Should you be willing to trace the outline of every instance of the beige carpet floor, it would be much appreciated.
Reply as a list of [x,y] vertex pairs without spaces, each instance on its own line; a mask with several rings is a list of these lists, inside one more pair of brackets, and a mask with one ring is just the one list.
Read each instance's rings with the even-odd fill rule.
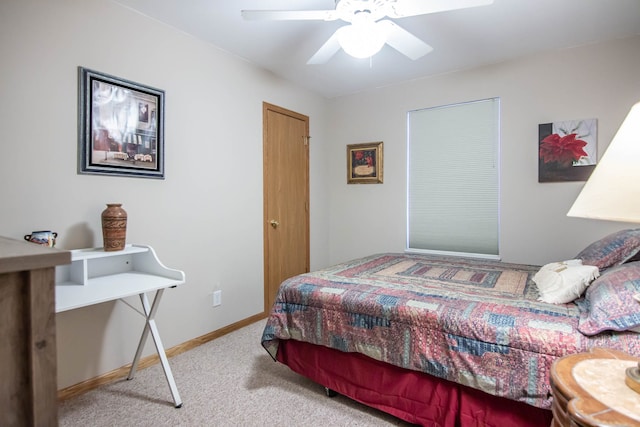
[[389,415],[364,406],[342,396],[330,398],[325,395],[324,388],[291,371],[288,367],[273,361],[259,343],[265,321],[260,321],[169,359],[183,404],[183,408],[174,408],[170,391],[159,364],[137,372],[133,380],[121,380],[60,403],[59,409],[59,426],[113,427],[122,426],[148,427],[167,426],[354,426],[406,426],[410,425]]

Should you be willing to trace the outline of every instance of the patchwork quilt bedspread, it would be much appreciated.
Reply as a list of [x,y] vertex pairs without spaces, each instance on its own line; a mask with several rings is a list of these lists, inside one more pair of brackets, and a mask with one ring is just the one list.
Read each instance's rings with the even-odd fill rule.
[[344,351],[361,353],[377,360],[463,384],[499,396],[547,409],[551,408],[551,396],[548,378],[552,362],[558,357],[599,347],[613,348],[640,355],[640,338],[635,333],[604,333],[591,337],[584,336],[577,330],[579,311],[574,303],[556,305],[537,301],[538,293],[531,279],[540,267],[468,258],[402,254],[378,254],[287,279],[281,286],[262,336],[262,345],[275,358],[280,340],[295,339]]

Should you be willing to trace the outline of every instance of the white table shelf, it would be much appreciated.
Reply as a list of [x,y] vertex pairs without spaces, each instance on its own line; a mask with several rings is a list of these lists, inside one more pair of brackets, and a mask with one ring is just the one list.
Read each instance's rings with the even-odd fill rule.
[[[161,263],[151,247],[139,245],[127,245],[124,250],[106,252],[101,248],[80,249],[71,251],[71,264],[56,267],[55,312],[61,312],[128,297],[138,295],[144,311],[140,312],[145,318],[145,324],[128,378],[133,378],[149,332],[151,334],[169,386],[174,399],[175,407],[180,408],[182,404],[154,318],[165,289],[176,287],[185,283],[185,275],[183,271],[167,268]],[[151,305],[147,296],[148,292],[156,292]]]
[[[92,279],[87,285],[79,285],[75,283],[69,282],[60,283],[56,285],[56,312],[61,312],[117,299],[124,298],[175,286],[177,286],[175,280],[162,277],[154,276],[138,272],[131,272],[129,273],[122,273]],[[135,288],[131,287],[131,283],[135,283]]]

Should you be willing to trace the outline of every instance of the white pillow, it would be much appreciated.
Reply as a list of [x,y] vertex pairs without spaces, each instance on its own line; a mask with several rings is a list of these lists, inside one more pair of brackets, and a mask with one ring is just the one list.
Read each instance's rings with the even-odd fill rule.
[[564,261],[551,263],[544,265],[534,276],[532,280],[536,283],[540,296],[537,300],[545,302],[557,304],[570,302],[580,297],[590,283],[599,276],[598,266],[582,265],[582,260],[578,259]]

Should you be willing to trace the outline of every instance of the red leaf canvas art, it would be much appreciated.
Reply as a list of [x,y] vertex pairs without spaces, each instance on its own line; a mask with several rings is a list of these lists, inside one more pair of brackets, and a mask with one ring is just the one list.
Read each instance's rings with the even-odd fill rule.
[[597,119],[585,119],[548,123],[539,125],[539,182],[586,181],[595,167],[597,150]]

